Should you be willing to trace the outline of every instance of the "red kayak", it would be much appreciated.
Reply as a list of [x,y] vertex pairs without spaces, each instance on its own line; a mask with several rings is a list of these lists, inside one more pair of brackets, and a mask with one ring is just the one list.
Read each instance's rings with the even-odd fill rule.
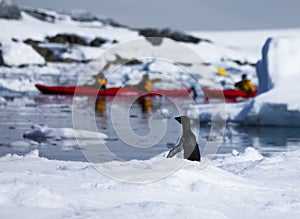
[[129,88],[123,88],[119,87],[109,88],[105,90],[98,90],[94,88],[85,86],[48,86],[40,84],[36,84],[37,89],[42,93],[44,94],[69,95],[74,95],[74,94],[76,90],[76,95],[85,96],[97,95],[102,96],[116,96],[114,95],[133,96],[141,95],[148,96],[187,96],[191,93],[191,89],[169,90],[157,90],[149,92],[143,92]]
[[232,89],[220,90],[205,88],[203,88],[204,91],[208,99],[220,99],[224,97],[226,102],[238,102],[237,98],[248,98],[255,97],[257,93],[257,90],[253,91],[255,92],[248,93],[243,91]]

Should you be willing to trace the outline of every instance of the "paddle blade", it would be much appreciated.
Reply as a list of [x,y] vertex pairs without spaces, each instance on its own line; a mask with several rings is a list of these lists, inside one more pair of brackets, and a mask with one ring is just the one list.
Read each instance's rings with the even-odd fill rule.
[[156,79],[152,79],[151,82],[153,83],[157,83],[162,81],[162,79],[158,78],[154,78]]
[[227,76],[228,74],[225,70],[219,67],[217,69],[217,73],[218,73],[223,76]]
[[103,67],[102,71],[105,71],[109,69],[107,68],[109,68],[111,63],[109,62]]

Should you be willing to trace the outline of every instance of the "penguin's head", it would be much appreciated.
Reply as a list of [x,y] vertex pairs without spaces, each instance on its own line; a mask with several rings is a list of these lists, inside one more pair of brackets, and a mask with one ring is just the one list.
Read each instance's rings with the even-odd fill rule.
[[174,118],[174,119],[181,124],[181,116],[177,117]]
[[189,122],[189,120],[187,116],[178,116],[180,117],[175,117],[175,120],[181,124],[184,123]]

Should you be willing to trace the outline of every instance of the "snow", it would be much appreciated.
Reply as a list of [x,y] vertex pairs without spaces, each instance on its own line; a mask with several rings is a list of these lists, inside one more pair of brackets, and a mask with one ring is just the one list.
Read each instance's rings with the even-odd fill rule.
[[28,79],[9,79],[11,80],[4,79],[0,79],[0,88],[4,88],[13,91],[23,92],[26,91],[35,91],[36,89],[33,84],[34,82],[32,80]]
[[53,138],[58,140],[63,139],[76,139],[74,138],[81,139],[104,139],[109,137],[106,134],[98,132],[99,133],[83,130],[75,130],[72,128],[51,128],[46,126],[34,125],[32,126],[33,130],[28,132],[24,133],[24,137],[32,139],[47,138]]
[[[0,199],[0,218],[17,218],[23,215],[30,215],[30,218],[141,218],[149,217],[164,218],[227,218],[253,218],[253,214],[259,218],[298,218],[300,214],[299,184],[299,150],[275,154],[271,157],[263,157],[253,148],[247,148],[246,151],[237,156],[227,154],[203,166],[199,163],[187,161],[182,166],[169,176],[150,183],[137,183],[115,181],[99,173],[91,163],[50,160],[40,157],[37,150],[24,156],[10,155],[0,158]],[[120,173],[123,177],[130,173],[130,169],[137,169],[142,170],[151,164],[151,160],[145,161],[113,162],[98,164],[115,170],[119,167],[123,168]],[[178,159],[158,158],[163,165],[167,165],[164,160],[170,165]]]
[[21,42],[15,42],[1,41],[2,45],[3,61],[4,59],[5,64],[14,66],[13,65],[17,66],[27,64],[45,64],[45,62],[44,58],[39,55],[32,47]]

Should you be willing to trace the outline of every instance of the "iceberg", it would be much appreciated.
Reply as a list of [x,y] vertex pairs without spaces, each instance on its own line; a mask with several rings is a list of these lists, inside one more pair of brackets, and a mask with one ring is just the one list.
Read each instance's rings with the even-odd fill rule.
[[[226,118],[219,116],[220,118],[229,122],[237,123],[245,125],[272,126],[281,126],[300,127],[300,99],[298,95],[300,91],[298,84],[300,80],[300,37],[280,37],[276,38],[268,38],[262,50],[262,58],[257,62],[256,71],[259,84],[257,97],[247,102],[232,104],[226,104]],[[210,106],[203,104],[195,106],[188,106],[186,114],[193,119],[199,119],[203,122],[210,122],[212,117],[218,118],[218,111],[211,111],[211,108],[217,106],[216,102],[210,108]]]
[[266,42],[262,50],[262,59],[258,61],[256,66],[258,79],[259,79],[259,95],[247,105],[249,109],[241,113],[235,118],[236,122],[253,125],[285,126],[291,126],[300,127],[300,105],[298,93],[300,92],[298,84],[300,77],[300,38],[292,37],[282,37],[280,38],[269,38]]

